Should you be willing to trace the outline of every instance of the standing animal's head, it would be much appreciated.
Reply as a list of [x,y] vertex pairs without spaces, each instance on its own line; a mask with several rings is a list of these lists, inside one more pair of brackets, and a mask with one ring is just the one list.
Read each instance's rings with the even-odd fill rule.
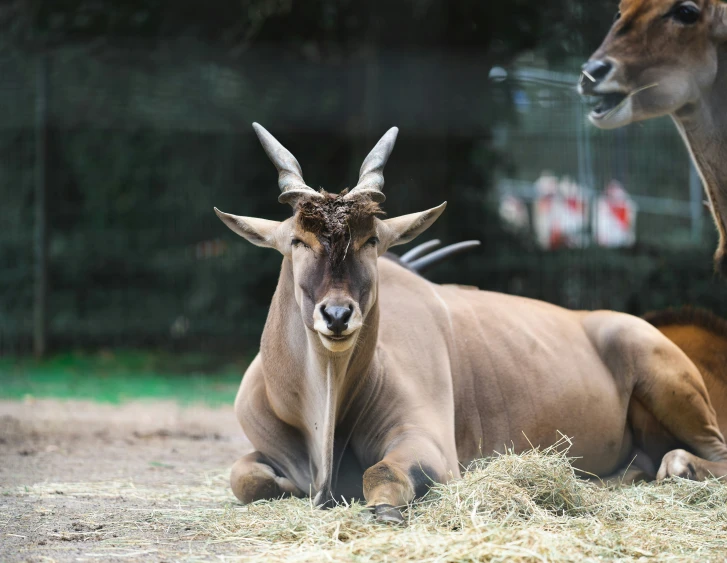
[[579,85],[580,93],[597,97],[601,100],[589,116],[590,121],[600,128],[609,129],[623,126],[633,122],[675,113],[698,100],[715,83],[718,67],[718,52],[727,42],[727,5],[720,0],[622,0],[613,26],[600,47],[583,67]]
[[336,195],[314,190],[305,184],[300,166],[291,153],[260,125],[252,124],[266,152],[279,172],[280,203],[289,203],[294,209],[294,217],[282,222],[227,214],[215,209],[216,213],[229,228],[255,245],[277,249],[292,265],[295,298],[306,327],[317,335],[324,347],[331,352],[344,352],[352,347],[377,299],[378,279],[377,259],[390,247],[409,242],[429,227],[444,210],[446,203],[430,210],[390,219],[382,219],[383,213],[379,206],[385,199],[382,189],[384,184],[383,169],[394,146],[398,129],[392,128],[381,139],[364,161],[356,187]]

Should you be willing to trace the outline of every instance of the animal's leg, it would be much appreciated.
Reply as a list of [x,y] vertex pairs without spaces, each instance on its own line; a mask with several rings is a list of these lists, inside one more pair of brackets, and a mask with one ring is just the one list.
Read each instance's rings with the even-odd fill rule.
[[303,496],[303,492],[299,489],[288,479],[277,474],[273,468],[266,461],[263,455],[258,452],[254,452],[237,460],[231,469],[230,482],[234,494],[242,503],[247,504],[259,500],[280,498],[285,495]]
[[727,461],[711,461],[701,458],[682,449],[677,449],[666,454],[663,459],[661,466],[657,475],[657,480],[661,480],[669,477],[676,476],[693,480],[701,481],[713,477],[723,477],[727,476]]
[[641,373],[633,393],[664,427],[677,439],[694,451],[696,455],[690,454],[683,450],[674,450],[664,455],[656,480],[674,476],[703,480],[710,475],[718,477],[727,476],[727,446],[719,428],[717,418],[702,378],[695,365],[675,346],[660,353],[652,353]]
[[602,478],[594,477],[589,478],[589,481],[600,486],[612,486],[631,485],[640,481],[650,481],[654,479],[655,473],[655,469],[650,459],[642,452],[638,450],[633,450],[629,456],[629,462],[627,466],[611,475]]
[[276,498],[288,494],[300,496],[307,491],[310,479],[304,441],[300,433],[280,419],[271,407],[265,385],[264,375],[260,368],[261,362],[259,354],[248,369],[243,379],[235,401],[235,414],[245,434],[255,449],[254,452],[239,459],[232,467],[230,482],[234,495],[244,503],[252,502],[256,500]]
[[373,508],[377,519],[381,521],[396,523],[405,523],[400,509],[416,498],[424,495],[432,484],[446,480],[446,462],[441,450],[428,438],[417,432],[417,435],[399,436],[381,461],[366,470],[363,477],[363,492],[368,506]]
[[[703,479],[709,474],[719,477],[727,475],[727,445],[722,434],[704,382],[697,368],[677,346],[648,324],[636,319],[615,315],[612,322],[603,322],[595,334],[595,343],[601,352],[601,356],[616,378],[620,378],[625,392],[630,388],[633,395],[670,434],[693,451],[695,456],[681,450],[675,450],[665,455],[657,475],[657,479],[675,476]],[[634,428],[636,437],[642,429]],[[648,449],[649,444],[639,444],[644,449]]]

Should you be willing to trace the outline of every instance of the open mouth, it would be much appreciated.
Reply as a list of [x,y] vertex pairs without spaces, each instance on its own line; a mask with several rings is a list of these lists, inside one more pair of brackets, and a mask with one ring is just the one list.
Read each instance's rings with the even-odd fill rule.
[[599,118],[607,115],[619,108],[620,105],[628,98],[628,94],[619,92],[613,92],[605,94],[596,97],[596,102],[592,111],[592,116]]

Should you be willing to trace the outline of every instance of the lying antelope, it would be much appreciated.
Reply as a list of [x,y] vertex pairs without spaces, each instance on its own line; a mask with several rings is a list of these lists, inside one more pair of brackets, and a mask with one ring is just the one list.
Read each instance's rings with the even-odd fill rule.
[[[305,184],[298,161],[260,125],[253,127],[279,174],[280,201],[294,206],[294,216],[282,222],[217,213],[228,227],[255,245],[277,249],[283,256],[281,272],[262,336],[260,352],[246,371],[235,402],[236,416],[256,451],[235,462],[231,474],[231,489],[242,502],[311,493],[319,506],[342,497],[364,497],[380,520],[402,522],[400,508],[426,492],[429,484],[460,477],[460,468],[476,458],[511,446],[518,450],[555,444],[560,432],[573,438],[571,453],[580,469],[603,477],[620,471],[637,455],[639,466],[656,478],[690,475],[692,466],[717,475],[727,475],[727,448],[698,370],[682,351],[652,326],[638,318],[612,312],[574,312],[539,301],[455,286],[435,285],[391,260],[379,259],[390,247],[412,241],[439,217],[446,205],[396,218],[383,219],[383,170],[395,143],[397,128],[389,130],[363,162],[357,187],[337,195],[312,190]],[[639,430],[629,418],[629,406],[637,399],[687,450],[643,452]]]
[[[698,368],[717,416],[719,428],[723,435],[727,434],[727,321],[704,309],[684,307],[679,309],[670,309],[650,312],[641,317],[657,328],[683,351]],[[449,245],[436,251],[429,252],[440,245],[440,240],[433,240],[419,245],[400,257],[388,252],[384,255],[420,274],[428,268],[447,259],[452,256],[479,246],[480,241],[466,241]],[[669,432],[634,398],[631,404],[630,418],[642,417],[638,426],[642,435],[640,442],[658,451],[675,449],[680,445]],[[643,479],[649,479],[649,473],[633,466],[618,477],[618,481],[631,483]]]
[[719,0],[622,0],[615,22],[602,44],[583,67],[579,87],[582,94],[599,97],[600,102],[589,116],[590,122],[603,129],[617,128],[634,122],[664,115],[671,115],[701,175],[720,237],[715,259],[716,267],[727,277],[727,4]]

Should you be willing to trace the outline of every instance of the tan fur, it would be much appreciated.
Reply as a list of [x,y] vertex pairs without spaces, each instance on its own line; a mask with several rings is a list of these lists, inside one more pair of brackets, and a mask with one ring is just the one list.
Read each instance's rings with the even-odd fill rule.
[[[236,416],[257,451],[234,464],[231,489],[242,502],[288,494],[313,494],[318,505],[362,494],[383,521],[402,521],[395,508],[425,493],[429,484],[459,477],[460,467],[485,454],[554,445],[564,434],[574,440],[570,452],[579,468],[593,475],[609,475],[628,465],[636,455],[650,477],[685,476],[727,475],[727,448],[701,375],[683,351],[651,325],[635,317],[607,311],[575,312],[534,300],[430,282],[383,256],[389,247],[412,240],[436,220],[445,205],[427,211],[384,220],[374,217],[370,228],[352,231],[348,252],[335,269],[313,233],[303,232],[297,216],[278,225],[217,213],[236,232],[258,244],[263,240],[283,254],[281,272],[262,336],[260,351],[245,374],[235,404]],[[351,320],[338,337],[327,328],[324,311],[332,303],[350,308]],[[653,420],[664,430],[661,435],[641,427]],[[637,403],[648,416],[631,416]],[[290,241],[302,236],[310,245]],[[382,152],[377,163],[389,156]]]
[[[516,450],[553,445],[561,433],[572,437],[577,466],[587,472],[606,476],[631,462],[636,449],[654,452],[650,462],[657,468],[666,452],[662,436],[642,432],[629,423],[629,406],[637,398],[676,441],[712,462],[727,461],[727,452],[702,377],[686,356],[657,330],[637,318],[610,312],[573,312],[528,299],[432,284],[390,261],[380,260],[379,323],[369,323],[339,385],[337,425],[351,435],[349,443],[363,468],[373,468],[363,476],[365,498],[371,504],[403,505],[413,499],[414,486],[401,479],[413,467],[424,466],[435,482],[459,476],[459,465],[514,445]],[[263,338],[261,354],[245,375],[236,406],[238,418],[255,447],[275,462],[302,493],[310,491],[318,469],[307,455],[311,420],[302,416],[312,401],[310,375],[297,368],[308,347],[281,341],[276,335],[305,333],[297,315],[279,311],[291,280],[286,259]],[[705,466],[716,473],[727,474],[725,462]]]
[[622,0],[620,7],[621,17],[615,22],[599,49],[592,55],[591,60],[609,62],[613,70],[595,85],[587,83],[587,93],[604,94],[616,92],[630,96],[618,108],[604,116],[591,115],[592,123],[603,128],[612,128],[664,115],[672,116],[700,172],[720,236],[715,262],[717,269],[727,276],[727,4],[717,0],[697,0],[681,3],[698,6],[700,13],[698,21],[692,24],[681,23],[669,15],[681,4],[672,0]]

